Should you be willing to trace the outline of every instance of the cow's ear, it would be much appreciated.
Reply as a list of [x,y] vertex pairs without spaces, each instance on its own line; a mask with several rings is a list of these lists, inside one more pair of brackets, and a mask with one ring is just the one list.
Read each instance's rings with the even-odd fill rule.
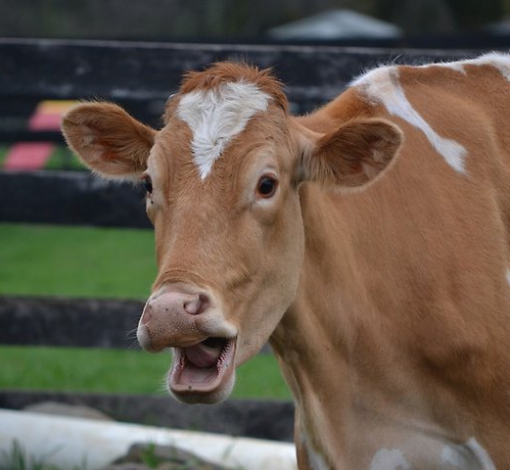
[[364,185],[379,175],[393,159],[403,141],[403,134],[397,126],[383,119],[361,119],[346,123],[336,130],[324,135],[308,133],[305,138],[306,142],[303,148],[300,174],[306,180],[312,180],[327,185],[334,185],[344,187],[356,187]]
[[147,159],[154,142],[156,131],[136,120],[120,107],[109,103],[84,103],[76,106],[63,117],[62,126],[62,131],[69,146],[89,168],[102,175],[111,178],[133,178],[141,174],[147,168]]

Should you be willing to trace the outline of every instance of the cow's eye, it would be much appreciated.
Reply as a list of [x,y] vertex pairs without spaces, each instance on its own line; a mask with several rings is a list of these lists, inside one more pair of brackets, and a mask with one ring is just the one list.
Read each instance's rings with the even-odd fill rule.
[[275,193],[278,185],[278,181],[274,177],[265,175],[261,177],[258,183],[257,190],[259,195],[264,198],[268,198],[272,197]]
[[149,175],[144,175],[143,178],[143,183],[146,190],[149,194],[152,193],[153,189],[152,181]]

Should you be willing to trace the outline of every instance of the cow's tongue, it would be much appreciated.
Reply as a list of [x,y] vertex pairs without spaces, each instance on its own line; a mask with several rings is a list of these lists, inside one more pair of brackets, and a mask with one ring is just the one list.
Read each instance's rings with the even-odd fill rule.
[[209,338],[203,342],[191,347],[176,349],[173,367],[170,373],[170,386],[172,390],[179,392],[207,392],[214,389],[222,383],[233,369],[234,365],[235,344],[235,340],[227,340],[223,338]]
[[215,365],[221,354],[225,343],[223,339],[217,338],[210,338],[207,340],[194,346],[183,349],[186,357],[190,363],[198,368],[207,368]]

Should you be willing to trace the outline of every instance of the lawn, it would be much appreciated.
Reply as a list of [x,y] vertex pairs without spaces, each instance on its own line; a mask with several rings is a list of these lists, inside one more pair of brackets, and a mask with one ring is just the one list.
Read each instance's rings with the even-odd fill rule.
[[149,230],[134,230],[39,226],[35,225],[0,224],[0,294],[41,295],[112,298],[132,298],[143,299],[147,297],[156,272],[153,248],[153,233]]
[[[140,351],[124,351],[118,350],[39,348],[13,347],[0,347],[0,389],[27,389],[92,392],[143,394],[158,394],[167,393],[165,387],[165,378],[171,358],[169,353],[151,354]],[[264,354],[254,358],[237,370],[237,381],[233,394],[234,398],[283,399],[290,399],[289,393],[281,377],[276,361],[273,356]]]
[[[134,230],[37,226],[33,225],[0,224],[0,294],[17,295],[51,295],[77,297],[128,298],[145,299],[150,292],[150,286],[156,272],[153,250],[153,235],[151,230]],[[138,351],[12,347],[0,347],[0,388],[42,389],[121,393],[163,393],[164,377],[171,361],[168,354],[155,355]],[[291,396],[281,377],[277,363],[272,355],[259,355],[240,368],[234,396],[238,398],[264,398],[287,399]]]

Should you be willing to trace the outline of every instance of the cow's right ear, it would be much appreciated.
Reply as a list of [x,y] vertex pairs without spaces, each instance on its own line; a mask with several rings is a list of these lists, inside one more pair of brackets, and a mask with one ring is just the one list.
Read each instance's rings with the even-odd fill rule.
[[76,106],[63,116],[62,131],[69,146],[90,169],[108,178],[135,178],[147,169],[147,159],[154,142],[156,131],[136,120],[120,107],[109,103],[83,103]]
[[383,119],[370,118],[354,120],[346,123],[335,130],[326,134],[318,134],[302,127],[299,131],[302,157],[299,171],[301,180],[311,180],[326,185],[346,188],[363,186],[374,179],[384,171],[394,159],[403,141],[403,133],[395,124]]

